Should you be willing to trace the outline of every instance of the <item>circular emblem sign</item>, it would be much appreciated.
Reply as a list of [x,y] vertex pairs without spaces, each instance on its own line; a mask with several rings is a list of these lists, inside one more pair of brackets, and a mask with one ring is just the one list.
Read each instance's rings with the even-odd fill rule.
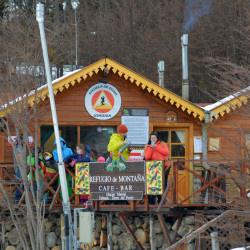
[[98,83],[94,85],[86,92],[85,99],[85,105],[86,109],[90,115],[96,119],[101,120],[107,120],[113,118],[119,111],[121,107],[121,97],[119,91],[113,86],[109,84]]

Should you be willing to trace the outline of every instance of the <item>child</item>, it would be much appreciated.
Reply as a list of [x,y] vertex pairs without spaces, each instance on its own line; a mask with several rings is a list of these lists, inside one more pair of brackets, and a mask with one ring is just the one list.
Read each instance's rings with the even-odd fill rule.
[[[77,153],[69,156],[65,159],[65,164],[69,164],[74,170],[75,164],[75,163],[86,162],[90,162],[90,155],[91,149],[88,145],[84,144],[78,144],[76,147],[76,149]],[[88,196],[86,195],[80,195],[80,202],[81,204],[85,202],[84,201],[88,200]]]
[[[53,156],[51,152],[44,152],[43,154],[44,162],[46,169],[46,178],[48,183],[52,180],[57,173],[58,171],[58,166],[56,162],[53,157]],[[57,181],[53,181],[55,182],[51,184],[51,187],[56,191],[58,186],[58,182]],[[53,195],[49,192],[48,191],[48,196],[51,197],[53,197]]]

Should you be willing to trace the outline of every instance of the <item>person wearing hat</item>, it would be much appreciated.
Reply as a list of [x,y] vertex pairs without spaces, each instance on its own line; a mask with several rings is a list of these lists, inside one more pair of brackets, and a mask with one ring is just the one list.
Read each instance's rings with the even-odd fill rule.
[[[107,150],[113,154],[113,157],[111,157],[115,160],[119,160],[119,156],[118,154],[121,148],[122,147],[127,143],[126,141],[126,137],[128,130],[127,126],[122,124],[120,126],[119,124],[117,131],[119,133],[113,133],[110,138],[109,144],[108,145]],[[128,148],[126,148],[121,154],[126,161],[128,161],[130,152],[131,150]]]

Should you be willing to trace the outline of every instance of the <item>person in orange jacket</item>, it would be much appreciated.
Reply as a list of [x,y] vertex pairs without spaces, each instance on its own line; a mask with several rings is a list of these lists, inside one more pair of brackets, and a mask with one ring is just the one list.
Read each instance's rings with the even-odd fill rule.
[[160,139],[157,132],[153,131],[150,135],[149,141],[145,148],[145,160],[165,160],[165,166],[168,166],[169,164],[167,156],[168,156],[169,152],[169,151],[168,147],[166,143],[160,140]]
[[[154,131],[150,134],[150,137],[148,143],[146,144],[144,154],[145,160],[164,160],[165,162],[165,167],[169,166],[168,158],[167,157],[169,154],[169,150],[167,144],[160,139],[158,133]],[[155,204],[156,202],[156,196],[149,195],[149,204]],[[165,174],[165,183],[167,184],[168,177],[170,169],[168,169],[168,170]],[[161,197],[162,196],[157,196],[158,198],[158,203],[160,203]]]

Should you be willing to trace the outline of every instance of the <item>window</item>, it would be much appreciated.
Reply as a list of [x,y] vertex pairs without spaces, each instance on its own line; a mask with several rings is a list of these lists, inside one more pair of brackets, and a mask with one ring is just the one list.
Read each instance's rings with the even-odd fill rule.
[[[44,151],[48,151],[53,152],[53,151],[55,148],[55,142],[54,127],[52,126],[41,126],[40,132],[41,134],[41,147],[43,150]],[[59,126],[59,131],[60,137],[62,137],[66,142],[67,147],[71,148],[73,152],[75,150],[77,143],[77,126]]]

